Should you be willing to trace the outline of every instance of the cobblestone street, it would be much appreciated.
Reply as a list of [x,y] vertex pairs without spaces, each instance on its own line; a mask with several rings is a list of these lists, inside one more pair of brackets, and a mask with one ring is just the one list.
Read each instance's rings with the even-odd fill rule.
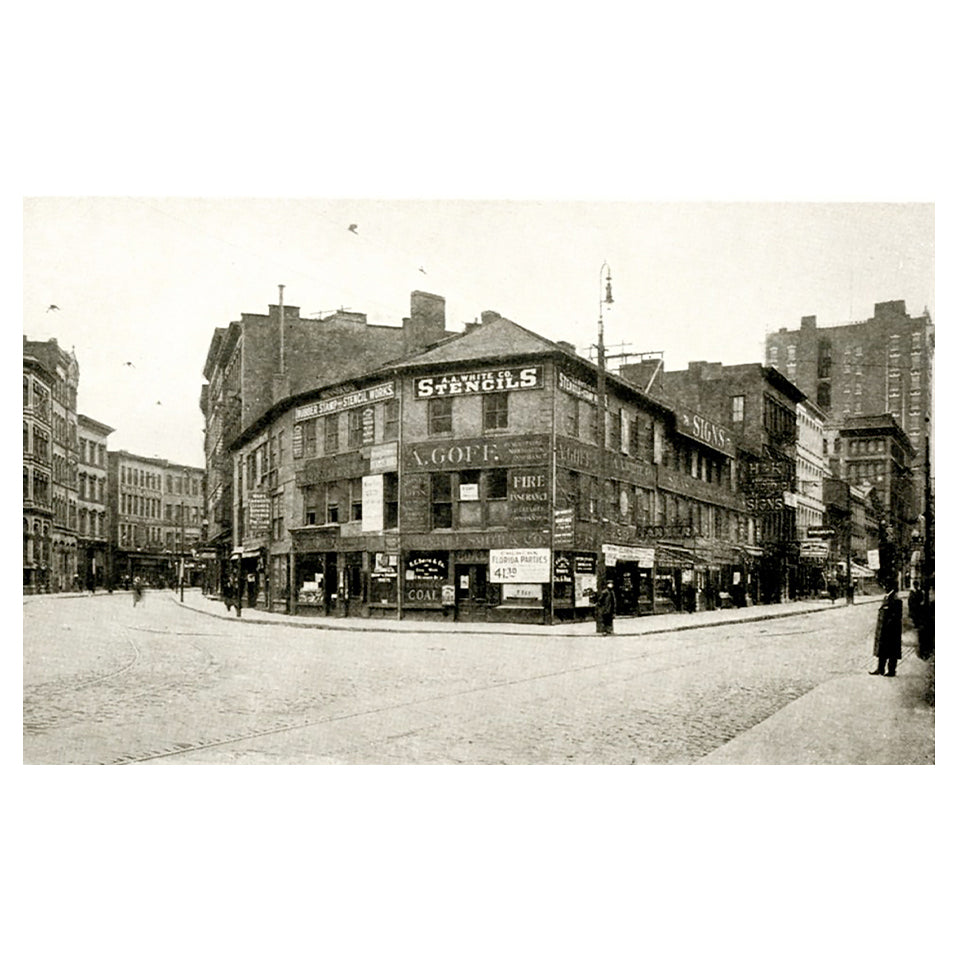
[[571,764],[692,763],[829,679],[868,668],[875,606],[837,607],[809,615],[640,636],[507,636],[463,630],[447,633],[322,631],[207,617],[179,605],[171,592],[151,592],[137,608],[127,595],[32,600],[24,605],[24,760],[28,763],[84,763]]

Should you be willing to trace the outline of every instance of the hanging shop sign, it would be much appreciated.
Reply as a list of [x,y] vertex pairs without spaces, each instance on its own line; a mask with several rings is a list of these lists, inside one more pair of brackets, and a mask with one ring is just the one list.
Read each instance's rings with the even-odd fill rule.
[[619,561],[626,562],[636,562],[640,567],[652,568],[655,550],[651,548],[612,544],[603,544],[602,549],[607,565],[613,565]]
[[800,542],[799,547],[799,556],[814,559],[826,559],[830,551],[828,545],[824,540],[813,539],[809,539]]
[[582,381],[571,377],[561,371],[558,371],[558,385],[562,390],[588,402],[595,404],[597,403],[597,394],[595,390],[587,384]]
[[543,366],[497,368],[479,371],[454,372],[436,376],[415,378],[414,398],[420,400],[436,397],[483,393],[500,392],[539,388],[543,386]]
[[430,442],[404,445],[403,464],[405,470],[416,471],[443,469],[457,469],[545,463],[549,462],[549,436],[540,434],[497,438],[470,438],[456,441]]
[[510,548],[490,550],[489,569],[489,578],[491,583],[547,583],[550,579],[550,560],[551,552],[549,548],[529,548],[525,549]]
[[819,538],[823,538],[827,539],[836,536],[836,530],[831,527],[821,527],[809,527],[807,531],[808,537]]
[[389,381],[339,396],[317,401],[296,409],[294,421],[299,421],[338,412],[376,402],[386,400],[393,399],[395,395],[395,385],[393,381]]

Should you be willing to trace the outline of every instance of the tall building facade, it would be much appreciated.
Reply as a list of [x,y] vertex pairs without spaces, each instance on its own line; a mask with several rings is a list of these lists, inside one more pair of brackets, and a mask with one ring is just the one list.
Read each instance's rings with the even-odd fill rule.
[[664,395],[699,410],[709,411],[723,423],[733,438],[737,452],[737,484],[756,523],[758,541],[764,552],[763,562],[758,565],[755,592],[759,602],[776,602],[796,595],[801,586],[796,519],[798,417],[797,407],[805,398],[805,394],[774,368],[756,364],[724,365],[720,363],[690,362],[687,370],[663,372],[662,379]]
[[204,470],[200,468],[172,463],[165,459],[147,457],[121,450],[108,452],[107,467],[108,512],[110,531],[110,575],[112,584],[122,584],[139,576],[151,585],[159,586],[178,582],[181,561],[185,564],[188,583],[200,582],[199,565],[194,559],[194,551],[203,538]]
[[37,357],[28,354],[25,349],[23,360],[23,593],[45,592],[50,589],[50,568],[52,560],[53,511],[52,506],[52,392],[54,377]]
[[224,587],[231,544],[235,538],[235,470],[232,448],[239,436],[268,411],[292,396],[344,381],[446,337],[444,298],[417,290],[411,294],[410,315],[400,327],[368,324],[365,314],[342,310],[320,317],[301,316],[297,305],[270,305],[266,314],[242,314],[240,320],[213,332],[204,367],[200,403],[205,422],[206,505],[207,535],[204,547],[208,565],[208,587],[215,592]]
[[106,587],[109,561],[109,540],[107,472],[107,438],[113,432],[113,428],[83,414],[78,414],[78,570],[81,584],[88,589]]
[[825,412],[829,424],[837,428],[849,416],[891,414],[916,451],[922,451],[924,438],[928,436],[933,416],[934,323],[926,309],[920,316],[910,317],[902,300],[875,303],[873,316],[862,322],[818,328],[815,316],[802,317],[799,329],[782,328],[766,336],[766,362],[789,378]]
[[72,590],[78,585],[77,538],[78,506],[77,501],[78,465],[77,391],[79,382],[79,368],[75,355],[62,349],[55,338],[45,341],[32,341],[23,336],[23,355],[35,358],[50,377],[49,418],[50,466],[50,504],[52,511],[49,560],[44,577],[47,589],[54,591]]

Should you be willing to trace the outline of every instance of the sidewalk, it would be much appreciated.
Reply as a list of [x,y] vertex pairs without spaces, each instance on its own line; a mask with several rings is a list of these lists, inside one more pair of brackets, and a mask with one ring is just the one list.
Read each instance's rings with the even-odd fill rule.
[[[451,618],[441,621],[429,621],[289,615],[244,607],[241,620],[261,624],[281,624],[300,628],[357,632],[407,632],[437,634],[464,633],[482,634],[489,633],[506,636],[583,637],[597,634],[594,620],[559,623],[552,626],[510,623],[457,622]],[[786,617],[843,608],[842,601],[832,605],[829,600],[803,600],[784,603],[690,613],[676,613],[637,617],[618,617],[615,621],[615,631],[618,636],[638,636]],[[237,620],[235,610],[228,613],[223,601],[209,598],[194,590],[185,592],[183,605],[197,612],[223,619]],[[879,603],[881,596],[857,597],[856,605]]]
[[701,759],[698,764],[749,765],[778,764],[862,765],[867,764],[906,765],[935,764],[935,712],[932,700],[934,661],[920,661],[915,655],[915,630],[904,630],[904,659],[899,663],[896,678],[862,674],[842,677],[824,683]]

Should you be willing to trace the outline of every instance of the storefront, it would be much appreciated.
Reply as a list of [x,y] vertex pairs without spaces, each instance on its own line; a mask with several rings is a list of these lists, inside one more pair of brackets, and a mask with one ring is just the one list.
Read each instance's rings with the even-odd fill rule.
[[607,578],[613,580],[616,603],[615,613],[619,616],[634,616],[653,613],[655,608],[653,571],[655,554],[655,548],[604,543],[602,548],[606,567]]

